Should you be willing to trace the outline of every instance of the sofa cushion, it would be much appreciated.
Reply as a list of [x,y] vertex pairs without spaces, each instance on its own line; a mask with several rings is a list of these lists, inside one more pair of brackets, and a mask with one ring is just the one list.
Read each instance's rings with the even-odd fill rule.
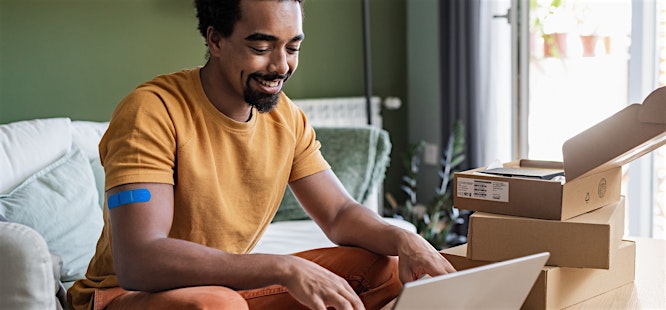
[[[321,152],[330,165],[332,170],[352,197],[361,204],[365,203],[373,190],[384,181],[386,169],[390,161],[391,142],[388,133],[384,130],[374,127],[364,126],[356,127],[321,127],[315,128],[316,138],[322,143]],[[274,218],[273,222],[292,220],[303,220],[310,218],[302,208],[291,191],[287,189]]]
[[[27,283],[31,283],[36,279],[42,280],[44,274],[34,274],[32,272],[42,270],[39,268],[31,270],[25,266],[30,265],[39,264],[39,260],[30,262],[36,257],[41,256],[41,251],[47,251],[48,248],[44,240],[39,233],[24,225],[16,223],[8,223],[6,218],[0,214],[0,252],[8,262],[0,265],[0,272],[8,284],[15,285],[27,285],[24,287],[0,287],[0,309],[13,309],[17,308],[26,309],[32,308],[26,305],[9,307],[9,304],[15,304],[9,299],[16,298],[20,301],[24,296],[15,297],[23,291],[28,291],[31,286]],[[55,294],[61,306],[55,308],[62,309],[66,304],[66,289],[60,280],[61,276],[62,260],[57,254],[49,253],[51,258],[53,277],[55,284]],[[27,237],[30,233],[34,234],[34,238]],[[11,242],[6,242],[5,238],[11,240]],[[25,250],[26,247],[30,249],[31,252]],[[33,295],[35,297],[41,294],[37,293]],[[28,232],[27,235],[19,232]]]
[[[337,246],[331,242],[319,226],[313,220],[296,220],[294,221],[283,221],[270,224],[255,247],[252,249],[251,253],[285,254],[289,254],[319,248]],[[412,232],[416,233],[416,229],[414,225],[404,220],[392,218],[383,218],[385,222],[406,230]]]
[[99,154],[98,145],[103,135],[108,128],[109,122],[100,122],[75,120],[71,122],[72,132],[72,145],[80,148],[89,160],[99,159]]
[[96,185],[99,195],[99,202],[101,207],[103,207],[105,195],[104,189],[105,173],[100,160],[98,146],[102,137],[108,128],[109,122],[100,122],[75,120],[77,121],[72,121],[72,143],[73,147],[79,147],[90,161],[90,163],[95,179]]
[[32,228],[41,234],[45,239],[50,251],[60,256],[63,261],[61,278],[63,282],[82,278],[86,272],[87,266],[92,256],[103,225],[102,212],[98,204],[98,196],[92,171],[88,160],[77,147],[72,151],[30,177],[9,193],[4,195],[0,195],[0,211],[9,221],[23,224]]
[[0,222],[0,253],[2,257],[0,261],[0,309],[56,309],[56,295],[51,256],[44,240],[34,229],[18,223],[10,223]]
[[0,178],[0,194],[8,192],[27,178],[69,152],[72,143],[71,124],[69,118],[50,118],[21,121],[0,125],[0,170],[2,174]]
[[90,164],[94,176],[96,188],[99,195],[99,202],[100,208],[104,208],[105,196],[104,186],[105,184],[105,172],[103,166],[101,165],[101,161],[99,157],[97,157],[90,160]]

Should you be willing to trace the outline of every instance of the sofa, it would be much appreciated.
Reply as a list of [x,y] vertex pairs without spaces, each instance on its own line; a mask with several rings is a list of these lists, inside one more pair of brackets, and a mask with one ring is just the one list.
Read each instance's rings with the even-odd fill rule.
[[[85,275],[88,263],[93,254],[102,226],[104,172],[99,160],[97,146],[108,124],[104,122],[74,121],[67,118],[49,118],[21,121],[0,125],[0,309],[66,309],[65,297],[66,289]],[[318,138],[322,143],[322,152],[352,196],[374,210],[379,210],[378,190],[383,180],[386,167],[389,163],[390,139],[385,131],[372,127],[315,128]],[[252,253],[265,253],[284,254],[322,247],[334,246],[300,207],[288,189],[276,215]],[[388,222],[414,232],[414,226],[402,220],[386,218]]]

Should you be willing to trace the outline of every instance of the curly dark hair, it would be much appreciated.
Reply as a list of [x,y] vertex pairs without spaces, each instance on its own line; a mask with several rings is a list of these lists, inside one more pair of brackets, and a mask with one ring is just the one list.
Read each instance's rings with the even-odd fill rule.
[[[198,30],[205,39],[206,37],[207,30],[209,26],[213,26],[225,38],[230,36],[233,31],[235,23],[241,19],[241,13],[240,4],[241,0],[195,0],[194,3],[197,13],[197,17],[199,21],[198,26]],[[301,6],[302,11],[303,0],[278,0],[281,1],[297,1]]]

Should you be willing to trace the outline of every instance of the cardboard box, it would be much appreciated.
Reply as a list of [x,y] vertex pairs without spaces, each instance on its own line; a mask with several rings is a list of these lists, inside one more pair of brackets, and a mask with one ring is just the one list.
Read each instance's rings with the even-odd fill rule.
[[[574,268],[547,266],[543,268],[532,289],[524,303],[522,309],[560,309],[568,307],[626,284],[633,282],[635,275],[635,260],[636,246],[633,241],[623,241],[617,251],[616,259],[608,270],[600,269]],[[465,256],[468,244],[446,249],[441,251],[457,270],[462,270],[490,263],[489,262],[469,260]]]
[[454,174],[454,204],[457,208],[492,213],[555,220],[565,220],[590,211],[619,200],[622,166],[666,143],[666,87],[662,87],[651,93],[642,104],[633,104],[565,142],[563,146],[563,162],[540,161],[524,159],[503,164],[505,168],[540,169],[563,169],[566,181],[563,185],[558,181],[529,178],[500,176],[483,173],[486,168],[479,168]]
[[473,260],[494,261],[500,261],[545,251],[550,252],[550,257],[546,264],[552,266],[609,269],[624,234],[624,213],[625,209],[624,196],[618,202],[595,210],[565,221],[547,220],[501,215],[479,212],[472,214],[469,221],[467,257]]

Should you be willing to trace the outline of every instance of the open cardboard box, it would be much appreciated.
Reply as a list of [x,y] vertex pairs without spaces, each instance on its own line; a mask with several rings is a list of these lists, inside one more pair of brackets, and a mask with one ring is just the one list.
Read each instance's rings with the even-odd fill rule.
[[[617,251],[616,259],[612,263],[609,270],[602,269],[576,268],[548,266],[544,267],[523,304],[522,309],[560,309],[568,307],[626,284],[633,282],[635,275],[636,244],[632,241],[622,241]],[[442,254],[458,271],[484,265],[491,262],[474,260],[466,258],[468,243],[458,246],[442,250]]]
[[632,104],[608,118],[566,141],[563,146],[563,162],[544,161],[524,159],[503,164],[505,168],[546,169],[563,169],[566,180],[563,184],[556,180],[501,176],[484,173],[485,167],[456,173],[454,177],[454,204],[456,208],[500,214],[555,220],[566,220],[619,200],[623,165],[632,161],[666,143],[666,86],[655,90],[640,104]]
[[536,219],[523,217],[500,215],[482,212],[476,212],[470,216],[467,249],[467,257],[473,260],[492,261],[502,261],[541,252],[551,252],[546,265],[568,267],[609,269],[624,235],[624,225],[625,201],[623,197],[619,202],[611,204],[565,221]]

